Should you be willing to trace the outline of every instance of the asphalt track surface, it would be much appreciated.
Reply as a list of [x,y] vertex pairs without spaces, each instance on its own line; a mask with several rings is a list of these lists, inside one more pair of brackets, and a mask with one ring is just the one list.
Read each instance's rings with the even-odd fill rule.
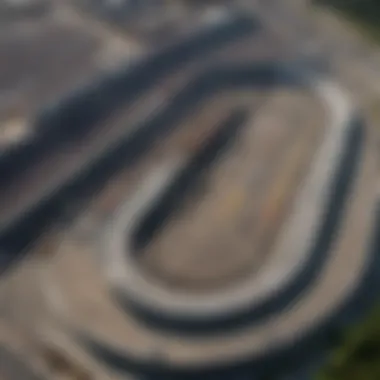
[[[35,128],[36,132],[31,140],[4,153],[0,158],[0,175],[2,179],[1,189],[3,202],[0,206],[0,244],[4,257],[4,263],[27,247],[46,226],[47,221],[58,215],[63,202],[74,192],[78,192],[86,187],[95,187],[95,183],[103,180],[111,168],[116,166],[117,161],[132,162],[161,133],[162,124],[170,122],[171,114],[162,115],[162,119],[130,133],[126,132],[124,126],[116,130],[108,128],[106,124],[99,125],[98,121],[107,117],[121,105],[127,107],[164,77],[200,56],[256,30],[257,26],[256,20],[238,16],[234,21],[227,20],[227,26],[223,25],[203,31],[192,37],[186,42],[167,48],[142,62],[138,62],[133,68],[122,69],[74,93],[43,112],[37,119]],[[182,99],[182,107],[186,107],[187,99]]]

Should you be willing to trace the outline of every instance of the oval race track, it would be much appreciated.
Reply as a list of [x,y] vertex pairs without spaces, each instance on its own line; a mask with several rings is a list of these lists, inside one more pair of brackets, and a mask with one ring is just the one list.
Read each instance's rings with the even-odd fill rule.
[[[290,205],[278,230],[270,234],[272,244],[262,265],[234,283],[211,292],[198,292],[165,286],[145,268],[140,256],[146,246],[155,244],[155,236],[171,229],[169,221],[197,186],[219,165],[232,157],[229,153],[245,130],[255,129],[255,122],[249,123],[260,108],[232,103],[215,127],[189,155],[185,152],[169,153],[146,170],[137,185],[121,199],[101,233],[101,247],[94,241],[79,252],[70,247],[70,237],[62,242],[57,254],[45,269],[42,286],[53,328],[65,336],[65,350],[75,346],[87,360],[100,363],[111,371],[162,379],[207,378],[235,378],[242,369],[250,368],[255,374],[271,374],[275,367],[301,360],[324,340],[343,308],[347,306],[374,265],[371,238],[374,228],[377,193],[377,169],[374,143],[361,117],[343,89],[328,78],[299,65],[279,61],[251,59],[257,22],[246,17],[237,16],[162,52],[157,52],[143,62],[109,77],[63,101],[39,119],[37,139],[1,157],[0,172],[10,183],[0,190],[9,195],[26,184],[40,168],[42,158],[56,160],[50,175],[41,169],[42,176],[26,197],[18,201],[16,191],[8,209],[0,215],[0,247],[14,257],[35,241],[50,222],[59,216],[66,201],[86,196],[97,198],[98,186],[127,167],[133,168],[158,140],[169,139],[186,119],[217,96],[240,91],[262,93],[271,90],[303,91],[322,104],[328,118],[321,131],[312,131],[302,145],[307,152],[289,161],[291,166],[304,160],[308,165],[295,185],[285,187],[293,194],[286,199]],[[193,62],[184,80],[172,83],[173,91],[168,91],[154,112],[137,112],[137,104],[143,104],[152,88],[162,86]],[[122,124],[104,127],[95,123],[119,107],[126,108]],[[65,162],[65,154],[83,141],[88,142],[72,162]],[[277,183],[274,179],[262,193],[276,189]],[[50,331],[43,323],[41,331],[47,341]],[[100,259],[93,252],[101,250]],[[216,113],[223,113],[220,105]]]

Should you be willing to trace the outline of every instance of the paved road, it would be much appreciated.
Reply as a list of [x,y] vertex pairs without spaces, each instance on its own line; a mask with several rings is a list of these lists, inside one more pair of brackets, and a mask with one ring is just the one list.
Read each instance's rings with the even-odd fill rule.
[[2,380],[42,380],[42,378],[36,374],[28,366],[24,361],[15,354],[8,349],[0,345],[0,376]]

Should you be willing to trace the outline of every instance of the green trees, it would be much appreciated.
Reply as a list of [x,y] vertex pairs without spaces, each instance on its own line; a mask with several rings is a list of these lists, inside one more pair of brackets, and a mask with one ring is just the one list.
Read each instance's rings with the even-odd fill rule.
[[333,7],[346,13],[364,22],[376,25],[380,20],[380,1],[376,0],[315,0],[314,3],[316,5],[324,5]]
[[374,42],[380,43],[380,0],[312,0],[312,3],[317,7],[319,6],[334,9],[343,15],[357,26],[359,31],[371,38]]
[[316,380],[380,380],[380,306],[358,325],[349,330],[344,336],[340,345],[333,353],[328,363],[317,376]]

